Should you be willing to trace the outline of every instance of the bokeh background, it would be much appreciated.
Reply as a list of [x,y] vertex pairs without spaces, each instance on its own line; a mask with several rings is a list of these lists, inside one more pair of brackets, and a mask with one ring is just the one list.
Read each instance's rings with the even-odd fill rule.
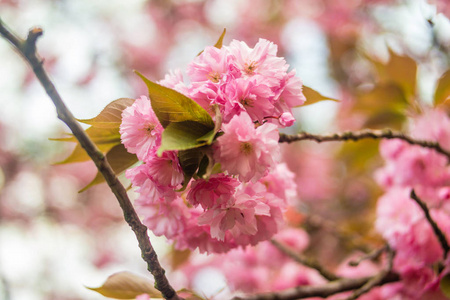
[[[372,60],[389,61],[389,50],[411,57],[417,65],[417,84],[414,88],[414,96],[422,106],[431,105],[437,80],[450,64],[450,3],[446,0],[435,1],[415,0],[279,0],[107,0],[88,1],[42,0],[0,0],[0,18],[13,30],[23,37],[33,25],[44,28],[44,36],[38,41],[38,48],[47,69],[64,100],[77,118],[92,118],[108,103],[122,97],[134,98],[146,93],[145,87],[132,71],[138,70],[152,80],[160,80],[170,69],[183,68],[207,45],[213,45],[225,27],[227,31],[224,45],[237,38],[252,46],[262,37],[277,43],[279,52],[307,85],[328,96],[342,100],[339,104],[327,101],[296,109],[297,123],[291,131],[304,130],[316,133],[333,132],[366,127],[403,129],[409,115],[393,114],[392,108],[368,101],[366,105],[358,105],[373,85],[376,75]],[[37,300],[46,299],[105,299],[84,286],[99,286],[112,273],[125,270],[147,275],[134,235],[124,222],[118,204],[105,185],[96,186],[83,193],[77,192],[95,177],[95,169],[90,162],[67,165],[58,165],[70,152],[72,145],[50,140],[61,136],[67,129],[56,117],[55,109],[28,67],[4,39],[0,42],[0,299],[10,300],[23,299]],[[381,192],[372,179],[372,170],[380,165],[375,142],[352,146],[304,144],[284,151],[297,154],[288,162],[298,176],[299,192],[302,202],[299,209],[337,223],[352,234],[357,233],[376,243],[378,238],[370,235],[374,200]],[[341,242],[335,232],[319,230],[311,245],[323,249],[319,254],[333,264],[330,254],[344,256],[334,250]],[[199,292],[213,293],[226,285],[219,272],[212,276],[199,274],[194,286]],[[170,266],[171,249],[164,239],[151,236],[163,263]],[[176,271],[171,276],[175,284],[185,282]],[[331,207],[334,213],[326,216]]]

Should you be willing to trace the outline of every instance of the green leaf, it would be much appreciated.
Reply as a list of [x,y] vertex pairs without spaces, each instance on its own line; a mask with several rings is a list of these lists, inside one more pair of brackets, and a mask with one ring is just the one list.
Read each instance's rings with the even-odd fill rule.
[[151,281],[144,277],[136,275],[132,273],[123,271],[109,276],[102,286],[96,288],[86,287],[89,289],[97,292],[104,296],[109,298],[122,299],[133,299],[142,294],[147,294],[154,298],[162,298],[161,293],[153,287]]
[[212,130],[214,127],[214,123],[210,115],[201,106],[191,99],[176,91],[153,82],[144,77],[140,72],[136,72],[146,84],[148,88],[152,107],[161,124],[164,128],[168,127],[170,123],[178,122],[191,121],[199,123]]
[[176,270],[177,269],[188,261],[192,253],[191,249],[179,250],[172,248],[171,252],[169,253],[170,257],[170,262],[172,270]]
[[438,82],[434,97],[434,102],[435,106],[440,105],[445,103],[450,106],[450,70],[448,70],[439,78]]
[[389,50],[390,58],[387,64],[372,60],[376,67],[381,80],[384,83],[393,83],[401,87],[407,97],[415,95],[416,85],[417,64],[411,57],[398,55],[391,50]]
[[[100,128],[92,126],[86,129],[86,133],[90,138],[96,145],[102,153],[106,153],[113,147],[121,143],[119,129],[117,128]],[[90,160],[90,158],[83,148],[78,143],[69,157],[62,161],[56,164],[62,164],[80,162]],[[75,137],[69,137],[71,138],[54,139],[61,141],[68,141],[73,142],[77,141]]]
[[354,113],[364,114],[367,118],[364,127],[375,128],[381,129],[387,127],[398,129],[401,129],[403,123],[406,119],[405,113],[408,103],[402,90],[398,85],[391,83],[389,84],[381,84],[377,86],[369,91],[361,92],[357,95],[357,101],[353,108]]
[[[137,156],[128,152],[123,144],[118,144],[108,151],[106,155],[106,159],[110,164],[115,174],[118,175],[125,171],[137,162],[138,162]],[[103,176],[100,172],[97,172],[96,176],[89,184],[78,192],[82,192],[97,184],[103,183],[105,180]]]
[[376,161],[379,149],[379,140],[360,140],[362,141],[344,143],[341,148],[338,154],[338,160],[344,163],[347,167],[349,172],[353,172],[360,173],[365,171],[372,161]]
[[211,143],[214,136],[214,129],[206,126],[200,123],[192,121],[183,121],[185,122],[170,123],[165,129],[162,134],[162,138],[161,145],[158,150],[157,154],[160,155],[165,151],[174,150],[185,150],[200,147]]
[[440,288],[442,292],[446,297],[450,299],[450,274],[447,274],[441,278],[440,283]]
[[302,91],[307,101],[306,100],[305,104],[301,105],[302,106],[310,105],[319,102],[329,100],[337,102],[339,102],[339,100],[325,96],[324,96],[315,90],[306,86],[302,86]]
[[122,117],[121,117],[123,110],[134,103],[135,99],[125,98],[120,98],[110,103],[102,110],[100,114],[93,118],[89,119],[76,119],[80,122],[87,124],[92,125],[99,128],[119,128],[122,121]]
[[226,32],[226,28],[225,27],[221,35],[218,40],[215,44],[214,47],[219,48],[217,49],[221,49],[223,45],[223,40],[225,36]]
[[178,158],[182,169],[184,174],[184,180],[182,188],[177,191],[184,191],[186,188],[189,182],[193,176],[199,169],[201,163],[206,156],[202,148],[195,148],[191,149],[183,150],[178,152]]
[[[66,164],[71,163],[82,162],[91,160],[90,156],[87,153],[81,146],[80,144],[77,144],[71,154],[67,158],[62,161],[55,163],[56,164]],[[110,143],[97,145],[97,147],[102,153],[106,153],[112,148],[118,144],[114,142],[115,143]]]
[[[226,29],[225,27],[221,35],[217,41],[214,46],[215,47],[219,49],[221,49],[223,45],[223,40],[226,33]],[[202,51],[197,54],[197,56],[201,55],[204,51],[203,49]]]
[[196,149],[190,149],[182,151],[179,151],[178,154],[179,161],[185,175],[189,177],[189,180],[197,171],[199,166],[202,159],[204,155],[203,151],[201,151],[201,149],[194,148]]
[[[199,164],[197,174],[198,177],[201,177],[207,173],[208,167],[210,163],[209,159],[207,155],[204,155]],[[212,169],[212,166],[211,167]]]

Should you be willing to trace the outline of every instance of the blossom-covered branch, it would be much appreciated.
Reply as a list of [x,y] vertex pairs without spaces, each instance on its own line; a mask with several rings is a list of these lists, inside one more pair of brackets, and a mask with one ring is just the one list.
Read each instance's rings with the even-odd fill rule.
[[150,242],[147,232],[147,227],[142,224],[128,197],[126,190],[120,182],[103,154],[90,139],[64,103],[47,73],[43,67],[43,61],[36,52],[36,41],[43,33],[42,29],[38,28],[31,29],[26,40],[19,38],[3,25],[5,24],[0,20],[0,33],[5,39],[9,41],[31,66],[36,76],[53,102],[56,108],[58,117],[68,126],[81,145],[86,151],[104,177],[109,186],[116,197],[123,211],[124,217],[127,222],[134,232],[138,240],[143,259],[147,262],[148,269],[155,278],[155,286],[162,294],[165,299],[180,299],[166,278],[164,269],[160,265],[155,252]]
[[340,141],[357,141],[363,139],[399,139],[405,141],[410,144],[432,149],[446,156],[450,161],[450,152],[442,148],[440,144],[436,142],[414,139],[400,132],[396,132],[389,129],[379,130],[373,130],[366,129],[359,131],[350,131],[325,135],[317,135],[304,132],[294,135],[289,135],[280,133],[280,137],[279,142],[284,143],[290,143],[303,140],[312,140],[317,142]]
[[306,257],[300,255],[282,243],[272,238],[271,243],[278,249],[284,253],[297,262],[308,267],[312,268],[316,270],[325,278],[330,281],[336,280],[340,278],[339,277],[327,270],[321,265],[316,261]]
[[431,226],[433,230],[433,231],[438,239],[443,250],[443,254],[445,260],[446,259],[449,251],[450,251],[450,247],[447,240],[445,235],[434,220],[433,219],[430,214],[430,212],[426,204],[418,197],[413,189],[411,192],[410,196],[420,207],[423,211],[427,220]]
[[351,279],[345,278],[322,285],[314,286],[300,286],[282,291],[276,292],[258,294],[242,297],[236,297],[232,300],[290,300],[314,297],[321,297],[325,298],[336,294],[361,288],[376,278],[377,278],[377,283],[372,285],[372,287],[400,280],[397,274],[390,272],[386,274],[383,272],[372,277],[358,278]]

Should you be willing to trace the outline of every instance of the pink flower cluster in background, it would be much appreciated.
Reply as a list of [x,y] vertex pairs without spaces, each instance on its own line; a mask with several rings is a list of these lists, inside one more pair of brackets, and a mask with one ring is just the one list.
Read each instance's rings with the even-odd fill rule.
[[[439,276],[435,273],[433,265],[443,259],[443,251],[438,240],[424,214],[421,208],[410,197],[410,193],[413,188],[420,199],[426,203],[434,220],[447,237],[450,238],[450,167],[446,157],[433,150],[411,145],[403,141],[395,140],[388,140],[381,143],[381,154],[387,163],[375,175],[378,182],[385,190],[385,194],[378,200],[377,211],[376,228],[396,252],[394,263],[394,271],[398,272],[402,278],[402,283],[396,285],[397,293],[409,299],[445,299],[439,290]],[[437,110],[432,110],[417,118],[411,127],[411,134],[417,139],[438,141],[444,149],[450,149],[450,120],[444,112]]]
[[[187,85],[180,70],[171,71],[160,83],[189,97],[210,113],[218,124],[220,116],[223,122],[217,139],[209,148],[209,159],[208,172],[203,177],[195,176],[184,192],[177,192],[187,183],[178,159],[178,151],[166,151],[159,157],[156,153],[161,143],[161,135],[164,130],[151,107],[150,100],[144,96],[136,100],[133,105],[123,111],[120,130],[122,142],[130,153],[135,153],[143,163],[125,173],[140,196],[136,200],[137,211],[144,217],[144,224],[157,235],[163,235],[176,242],[177,248],[198,248],[202,252],[224,252],[239,246],[254,245],[273,236],[283,223],[283,213],[289,201],[296,197],[296,186],[294,176],[281,161],[278,129],[292,125],[295,120],[290,109],[304,103],[305,99],[302,93],[302,82],[289,67],[283,58],[277,57],[277,46],[262,38],[252,49],[243,42],[235,41],[225,48],[207,47],[187,68]],[[221,116],[215,115],[214,107],[218,107]]]

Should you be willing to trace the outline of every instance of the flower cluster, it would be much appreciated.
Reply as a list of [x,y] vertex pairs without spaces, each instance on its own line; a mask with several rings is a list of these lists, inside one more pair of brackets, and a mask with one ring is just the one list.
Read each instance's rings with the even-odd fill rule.
[[[318,285],[326,282],[317,271],[302,265],[294,261],[283,253],[269,241],[264,241],[253,247],[249,247],[234,249],[224,254],[220,254],[199,260],[194,259],[182,267],[181,271],[188,279],[188,281],[194,281],[200,272],[206,268],[220,270],[226,279],[228,289],[233,293],[237,291],[248,293],[278,291],[297,286],[312,285]],[[309,245],[309,236],[303,229],[297,228],[287,227],[280,230],[273,238],[287,247],[291,248],[297,253],[301,253],[305,251]],[[221,298],[230,298],[233,296],[221,294]],[[192,286],[192,282],[187,284]]]
[[[450,238],[450,167],[446,157],[432,150],[407,144],[406,142],[397,140],[382,141],[381,148],[381,154],[386,162],[385,166],[377,171],[376,178],[380,185],[385,189],[385,193],[378,201],[376,227],[396,253],[394,264],[394,268],[402,277],[404,284],[397,288],[400,294],[411,299],[424,299],[432,295],[431,299],[441,299],[436,296],[439,280],[438,276],[433,271],[432,265],[442,259],[443,251],[438,240],[425,216],[423,211],[410,197],[410,193],[413,188],[421,200],[425,202],[429,209],[432,217],[445,234]],[[435,140],[446,149],[450,149],[450,120],[444,112],[437,110],[428,112],[416,120],[411,127],[412,135],[418,139]]]
[[185,83],[182,72],[178,70],[169,73],[159,84],[177,91],[192,99],[210,114],[220,128],[213,143],[201,148],[207,159],[206,171],[199,175],[195,173],[192,180],[184,171],[177,151],[164,151],[160,157],[156,153],[162,142],[164,129],[148,98],[143,96],[123,111],[120,129],[122,142],[130,153],[135,153],[142,164],[125,172],[140,196],[136,200],[137,211],[144,217],[144,224],[157,235],[163,235],[176,242],[178,248],[198,248],[202,252],[223,252],[239,246],[254,245],[273,236],[278,230],[283,220],[283,212],[289,201],[296,197],[294,176],[280,160],[279,137],[278,128],[290,126],[295,121],[291,109],[304,103],[301,80],[295,76],[295,71],[288,72],[288,66],[284,59],[276,56],[277,46],[262,38],[252,49],[243,42],[235,41],[225,48],[207,47],[187,68],[189,85]]

